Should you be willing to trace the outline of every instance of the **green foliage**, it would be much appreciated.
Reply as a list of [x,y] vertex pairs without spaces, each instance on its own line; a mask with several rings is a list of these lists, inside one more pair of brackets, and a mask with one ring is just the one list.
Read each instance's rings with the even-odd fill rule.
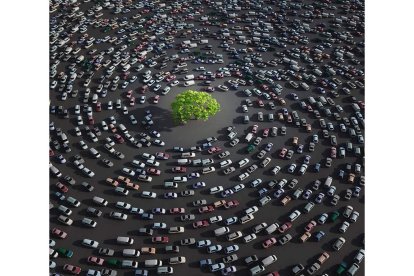
[[202,120],[206,121],[209,117],[213,116],[220,111],[220,104],[209,94],[205,92],[194,91],[192,90],[188,90],[176,96],[175,101],[171,104],[174,122],[179,123],[186,123],[192,119]]

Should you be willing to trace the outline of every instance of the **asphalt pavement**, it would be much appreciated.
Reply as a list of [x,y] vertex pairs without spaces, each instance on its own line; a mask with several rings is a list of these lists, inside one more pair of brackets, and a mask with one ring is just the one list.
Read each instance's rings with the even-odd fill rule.
[[[115,149],[125,154],[124,160],[116,160],[103,149],[104,138],[114,136],[108,131],[103,131],[98,143],[93,143],[85,137],[76,137],[73,132],[74,126],[73,106],[80,103],[79,98],[69,98],[64,102],[59,100],[60,94],[51,90],[51,104],[62,105],[70,111],[70,119],[63,119],[51,114],[50,119],[69,136],[72,152],[63,154],[69,162],[63,165],[52,162],[63,174],[72,176],[76,181],[67,194],[79,200],[81,204],[79,208],[72,207],[74,224],[70,227],[57,222],[58,211],[54,207],[50,212],[50,228],[56,227],[68,232],[68,238],[61,240],[54,238],[57,247],[64,247],[74,250],[74,256],[68,260],[59,257],[55,260],[58,266],[54,271],[60,272],[64,263],[79,265],[85,272],[88,268],[101,269],[87,263],[86,259],[91,255],[98,256],[97,251],[82,246],[80,242],[84,237],[98,241],[101,247],[113,248],[117,259],[122,259],[122,248],[156,247],[157,255],[142,255],[137,258],[141,265],[144,260],[157,258],[164,261],[173,256],[186,256],[187,264],[174,265],[174,275],[204,275],[210,273],[205,269],[199,269],[199,260],[209,258],[218,262],[227,255],[223,253],[208,254],[205,248],[198,249],[194,246],[180,246],[180,252],[172,255],[163,253],[164,245],[152,245],[150,238],[138,235],[139,227],[149,227],[154,222],[164,222],[169,226],[185,226],[185,234],[167,234],[166,230],[156,230],[154,235],[169,235],[169,245],[178,244],[181,239],[193,237],[197,240],[210,239],[213,244],[229,245],[237,244],[241,247],[237,253],[239,260],[233,263],[238,269],[237,275],[249,275],[248,267],[243,262],[245,257],[256,254],[260,259],[274,253],[278,260],[266,268],[266,272],[279,271],[280,275],[292,275],[291,267],[299,263],[307,267],[314,263],[322,252],[327,251],[331,255],[316,275],[328,274],[334,276],[339,263],[344,260],[350,263],[358,250],[363,247],[362,242],[364,231],[364,187],[360,197],[345,201],[342,196],[346,189],[354,186],[338,179],[337,174],[348,163],[363,163],[362,159],[353,155],[333,160],[332,168],[325,168],[323,159],[329,156],[330,139],[323,139],[317,118],[299,108],[299,101],[310,96],[318,96],[316,92],[295,90],[284,85],[282,95],[287,103],[286,107],[290,111],[295,110],[312,125],[312,132],[308,133],[303,129],[276,120],[272,122],[257,122],[257,112],[261,111],[265,114],[276,112],[269,108],[249,107],[250,124],[243,124],[240,106],[246,98],[242,91],[245,87],[225,92],[217,90],[212,94],[221,105],[221,111],[206,122],[193,120],[184,125],[174,125],[171,116],[171,103],[177,94],[188,89],[180,85],[172,88],[168,95],[161,97],[159,104],[137,104],[128,111],[140,121],[146,109],[154,114],[155,130],[159,131],[167,146],[136,149],[129,142],[114,145]],[[294,239],[284,246],[276,245],[264,250],[260,244],[272,235],[279,239],[282,234],[268,235],[259,232],[257,239],[245,245],[240,239],[229,243],[224,237],[214,238],[213,230],[225,224],[220,222],[201,229],[193,229],[192,222],[181,222],[178,215],[155,215],[154,221],[144,221],[136,215],[128,215],[127,221],[117,221],[109,218],[109,212],[117,210],[114,203],[124,201],[149,212],[154,207],[169,209],[175,207],[184,207],[187,213],[196,214],[196,221],[218,215],[225,219],[235,215],[239,216],[245,208],[258,204],[258,191],[260,187],[252,188],[248,187],[225,200],[237,199],[241,205],[232,209],[219,208],[208,214],[198,214],[198,207],[193,207],[191,202],[200,199],[206,199],[209,204],[221,199],[221,195],[210,195],[208,189],[221,184],[226,189],[240,183],[246,184],[260,177],[266,185],[270,180],[291,179],[295,178],[299,180],[297,187],[307,190],[317,178],[322,181],[329,176],[334,176],[334,183],[341,198],[337,206],[331,206],[327,198],[308,214],[302,214],[293,224],[293,228],[289,232]],[[235,163],[248,156],[250,164],[261,162],[256,157],[260,147],[269,142],[275,144],[270,154],[272,161],[265,169],[259,168],[246,181],[237,181],[236,176],[246,168],[240,169],[226,177],[219,168],[214,172],[180,184],[177,190],[165,190],[162,183],[177,175],[170,172],[180,154],[170,151],[174,146],[189,147],[198,145],[212,135],[219,139],[213,144],[231,152],[229,158]],[[130,162],[135,159],[141,160],[140,155],[145,152],[153,154],[162,150],[172,156],[169,160],[160,161],[162,174],[149,183],[132,180],[140,185],[140,191],[130,190],[130,194],[126,197],[115,194],[112,187],[104,182],[107,177],[117,178],[123,167],[131,167]],[[242,231],[244,235],[252,233],[252,227],[262,222],[270,224],[274,222],[284,223],[291,212],[297,209],[302,210],[308,200],[301,199],[295,200],[282,207],[279,200],[272,197],[272,201],[258,210],[254,220],[242,225],[238,223],[230,226],[231,232]],[[313,238],[302,244],[298,239],[304,232],[304,228],[311,219],[316,220],[320,214],[339,210],[341,214],[346,205],[352,205],[360,214],[358,221],[352,224],[345,234],[340,234],[338,228],[344,220],[342,216],[334,223],[328,222],[324,225],[318,225],[316,230],[325,231],[327,235],[318,243]],[[134,137],[145,130],[141,125],[132,125],[127,117],[118,110],[106,110],[106,102],[120,98],[124,104],[128,102],[124,95],[130,89],[135,90],[143,84],[138,80],[127,88],[108,93],[107,98],[99,99],[103,104],[103,111],[93,113],[96,123],[114,115],[118,123],[123,123]],[[245,150],[247,145],[243,140],[244,135],[249,132],[253,124],[259,124],[259,134],[263,128],[287,126],[287,135],[265,138],[253,153],[247,154]],[[277,156],[280,148],[294,149],[290,142],[293,136],[299,137],[299,142],[305,144],[304,154],[294,154],[292,160],[283,160]],[[163,194],[168,191],[179,192],[190,188],[197,181],[205,181],[208,187],[196,191],[195,196],[164,199]],[[89,145],[99,150],[103,158],[107,158],[114,162],[114,167],[106,168],[97,160],[91,158],[88,151],[80,149],[78,143],[82,139]],[[70,162],[75,154],[80,154],[86,161],[86,165],[97,174],[91,180],[78,172]],[[87,228],[81,225],[82,217],[89,217],[85,210],[89,206],[95,207],[103,212],[102,218],[92,218],[99,223],[95,229]],[[301,164],[306,153],[311,155],[310,167],[304,176],[288,174],[287,169],[291,163]],[[348,95],[341,94],[333,100],[345,108],[342,117],[353,117]],[[236,147],[230,147],[225,128],[234,125],[241,141]],[[225,64],[195,64],[188,62],[189,74],[200,65],[213,72],[230,61],[225,56]],[[308,153],[306,145],[314,133],[319,133],[320,141],[314,152]],[[136,240],[132,246],[121,246],[115,243],[116,236],[130,236]],[[332,251],[332,242],[341,235],[348,241],[339,252]],[[58,179],[51,177],[50,182],[51,202],[56,208],[59,204],[53,196]],[[90,200],[96,195],[109,201],[108,207],[98,207]],[[158,196],[156,200],[144,199],[139,196],[143,190],[156,192]],[[336,131],[339,146],[350,140],[349,136]],[[364,101],[364,90],[358,88],[351,92],[358,100]],[[80,185],[83,180],[95,186],[92,192],[85,191]],[[274,165],[279,165],[282,169],[275,177],[268,172]],[[133,269],[118,269],[118,275],[134,275]],[[318,161],[323,165],[319,173],[314,173],[311,166]],[[209,43],[217,50],[220,41],[209,37]],[[285,96],[294,91],[300,100],[294,101]],[[93,30],[89,36],[102,37],[107,35]],[[228,78],[214,80],[214,87],[224,83]],[[211,158],[207,152],[203,151],[195,158]],[[264,60],[274,58],[271,52],[262,53]],[[317,35],[311,33],[308,48],[317,45],[311,39]],[[83,92],[82,80],[76,80],[75,86]],[[199,167],[188,166],[188,172],[199,171]],[[98,73],[92,84],[92,90],[97,87]],[[172,55],[177,50],[169,48],[166,55]],[[364,263],[361,267],[357,275],[364,275]],[[100,43],[96,48],[100,50],[109,47]],[[187,38],[176,38],[176,45]],[[156,95],[152,91],[147,93],[147,97]],[[215,165],[220,161],[214,154]],[[172,69],[172,62],[164,71]],[[196,85],[189,89],[202,89]],[[141,94],[134,92],[136,99]],[[283,107],[277,104],[276,111]],[[327,23],[330,19],[320,19]],[[288,49],[296,46],[288,44]],[[363,69],[363,64],[355,67]],[[185,75],[179,75],[179,80]]]

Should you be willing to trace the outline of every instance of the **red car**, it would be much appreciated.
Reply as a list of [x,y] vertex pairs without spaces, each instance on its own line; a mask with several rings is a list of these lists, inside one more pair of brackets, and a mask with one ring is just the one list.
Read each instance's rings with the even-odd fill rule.
[[169,75],[166,79],[167,83],[168,82],[172,81],[176,79],[176,76],[174,75]]
[[203,206],[199,208],[199,213],[208,213],[214,211],[214,207],[212,206]]
[[183,214],[185,213],[185,209],[183,208],[179,208],[175,207],[177,208],[172,208],[169,210],[170,214]]
[[271,91],[270,93],[269,91],[269,95],[273,98],[271,99],[276,100],[278,99],[278,97],[275,93]]
[[66,186],[60,182],[58,182],[55,184],[58,189],[64,193],[68,192],[68,190],[67,186]]
[[101,102],[97,102],[95,107],[95,111],[98,112],[102,111],[102,106]]
[[226,208],[227,209],[237,207],[239,204],[240,203],[236,200],[232,200],[227,202],[224,204],[225,209]]
[[212,154],[220,152],[222,149],[219,147],[213,147],[209,149],[208,152],[210,154]]
[[159,176],[161,173],[161,171],[157,169],[153,168],[148,168],[146,171],[148,174],[153,175]]
[[167,243],[169,242],[169,238],[166,236],[155,236],[157,237],[152,237],[152,242],[155,243]]
[[281,233],[283,233],[290,229],[292,227],[292,223],[291,222],[287,222],[285,223],[278,228],[278,231]]
[[130,106],[135,106],[135,99],[136,101],[135,97],[131,97],[129,103]]
[[127,98],[131,98],[133,92],[134,91],[130,90],[126,93],[126,96]]
[[160,97],[161,96],[157,95],[153,98],[153,103],[156,104],[158,104]]
[[201,228],[209,226],[209,222],[206,220],[200,220],[202,221],[197,221],[193,223],[193,227],[194,229]]
[[258,125],[253,125],[251,132],[253,133],[257,133],[258,127]]
[[279,154],[280,159],[281,158],[285,158],[286,155],[288,150],[286,148],[282,148]]
[[87,260],[88,262],[88,263],[100,266],[102,266],[104,262],[104,259],[102,258],[97,257],[93,256],[89,256]]
[[67,233],[57,228],[53,228],[51,233],[55,236],[59,238],[64,239],[67,237]]
[[109,123],[109,129],[110,129],[112,133],[116,133],[117,131],[117,127],[116,129],[115,125],[112,124],[112,122],[110,125]]
[[264,104],[262,100],[257,100],[257,103],[259,107],[264,107]]
[[268,248],[273,245],[276,244],[277,241],[275,237],[272,237],[272,238],[265,240],[262,244],[263,248]]
[[88,123],[89,125],[93,125],[95,123],[93,117],[88,117]]
[[117,140],[117,143],[121,144],[125,142],[125,141],[122,136],[118,135],[120,134],[116,134],[114,135],[116,142]]
[[63,266],[63,270],[66,272],[71,273],[69,274],[79,275],[81,271],[81,268],[79,267],[68,264],[66,264]]
[[305,231],[309,232],[318,224],[313,220],[309,222],[305,228]]
[[143,94],[145,93],[148,87],[149,86],[145,85],[140,88],[140,93]]
[[157,159],[166,160],[168,160],[170,156],[169,154],[161,152],[157,152],[155,156],[156,156]]
[[262,136],[264,137],[268,137],[269,133],[269,128],[267,128],[263,130],[263,132]]
[[50,148],[49,149],[49,156],[52,157],[55,155],[53,150]]
[[330,154],[331,158],[336,158],[337,156],[337,152],[336,147],[331,147]]
[[183,167],[177,166],[179,167],[174,167],[172,168],[172,172],[177,173],[184,173],[186,172],[186,168],[184,167]]
[[262,83],[261,88],[264,89],[266,91],[270,90],[269,89],[269,87],[267,85],[263,84]]

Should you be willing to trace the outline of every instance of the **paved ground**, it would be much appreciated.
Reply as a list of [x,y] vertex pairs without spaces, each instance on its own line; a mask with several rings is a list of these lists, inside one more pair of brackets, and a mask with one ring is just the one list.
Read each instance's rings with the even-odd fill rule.
[[[115,256],[122,259],[121,250],[126,247],[115,244],[114,239],[118,236],[132,236],[136,242],[131,248],[139,248],[143,246],[153,246],[149,238],[136,235],[139,227],[149,226],[153,222],[165,222],[169,226],[185,225],[185,234],[169,235],[171,244],[176,244],[183,238],[209,239],[215,244],[229,245],[234,243],[220,238],[215,238],[212,230],[224,224],[212,225],[206,228],[195,230],[190,223],[181,223],[178,215],[156,215],[154,221],[145,221],[131,215],[126,222],[109,219],[107,214],[116,209],[114,206],[117,201],[124,201],[148,211],[155,207],[162,207],[168,209],[174,207],[185,207],[187,212],[196,214],[196,220],[208,218],[214,215],[221,215],[223,219],[240,214],[243,209],[258,204],[258,188],[248,188],[227,199],[236,199],[242,203],[237,208],[228,210],[220,208],[212,213],[201,215],[189,204],[194,200],[205,198],[210,203],[220,199],[219,195],[208,195],[208,188],[219,185],[228,188],[240,183],[234,178],[242,170],[238,170],[229,176],[224,176],[220,172],[207,175],[180,185],[178,192],[191,187],[194,182],[201,180],[207,182],[207,188],[196,192],[196,196],[171,200],[162,199],[162,194],[167,191],[162,186],[163,182],[174,175],[169,172],[175,160],[161,161],[162,174],[150,183],[140,183],[141,189],[156,192],[158,196],[157,200],[140,199],[139,192],[131,192],[129,196],[124,197],[114,194],[113,189],[103,181],[108,177],[115,177],[121,174],[121,169],[134,159],[139,159],[140,154],[144,152],[153,153],[162,150],[172,154],[175,159],[178,155],[169,151],[174,146],[181,146],[187,148],[201,142],[206,137],[215,136],[219,139],[214,145],[230,151],[233,163],[247,157],[254,163],[259,163],[255,157],[259,150],[251,154],[245,154],[246,143],[242,142],[233,148],[229,147],[225,134],[224,128],[230,125],[235,125],[240,137],[248,132],[252,123],[257,123],[261,129],[285,125],[281,122],[257,122],[256,112],[271,113],[269,109],[250,107],[249,114],[253,119],[249,125],[241,124],[240,104],[245,98],[241,90],[225,92],[215,91],[213,95],[221,105],[221,110],[217,115],[206,122],[192,121],[183,126],[175,126],[171,121],[170,105],[176,94],[184,90],[184,87],[174,87],[168,95],[163,97],[158,105],[148,104],[142,105],[138,104],[128,110],[139,120],[146,109],[150,109],[154,115],[156,125],[155,130],[159,130],[166,144],[164,148],[155,147],[137,149],[129,144],[115,145],[116,149],[125,154],[125,159],[120,161],[111,159],[115,164],[114,168],[107,169],[77,146],[81,138],[73,136],[74,121],[73,106],[80,103],[78,98],[70,98],[64,102],[57,100],[58,93],[51,92],[52,104],[62,105],[69,109],[72,118],[68,120],[51,115],[50,119],[59,127],[69,135],[72,152],[63,155],[68,159],[78,153],[86,159],[86,165],[97,174],[93,179],[88,179],[78,173],[70,163],[63,165],[56,165],[64,175],[70,175],[76,179],[77,184],[70,188],[69,194],[82,202],[80,208],[70,208],[75,212],[70,216],[75,221],[73,226],[64,226],[57,221],[57,211],[52,208],[50,218],[50,228],[57,227],[68,232],[69,236],[66,240],[57,240],[57,246],[71,248],[75,253],[69,263],[81,266],[85,270],[91,266],[86,263],[86,258],[90,255],[97,255],[96,251],[83,247],[79,242],[84,238],[89,238],[99,241],[101,246],[115,249]],[[364,189],[360,197],[349,201],[341,200],[337,206],[332,207],[327,200],[313,209],[310,214],[304,214],[294,223],[294,227],[288,232],[294,236],[293,241],[284,246],[277,245],[268,249],[262,249],[261,244],[269,235],[259,234],[256,240],[246,245],[238,241],[234,241],[242,247],[237,253],[239,261],[233,263],[238,269],[237,275],[248,275],[248,268],[243,262],[244,257],[254,254],[262,258],[274,253],[278,257],[278,261],[266,268],[266,273],[278,270],[281,275],[291,275],[290,268],[300,262],[306,267],[312,264],[324,250],[332,256],[323,266],[318,275],[325,273],[332,275],[341,261],[346,259],[350,264],[357,250],[362,247],[361,242],[364,231]],[[280,148],[284,147],[291,148],[291,137],[298,136],[300,142],[308,142],[312,134],[320,131],[318,121],[298,107],[298,102],[286,98],[288,111],[298,110],[300,117],[312,122],[313,132],[309,134],[300,129],[288,125],[287,135],[265,138],[261,145],[271,141],[274,145],[271,152],[272,162],[266,169],[259,169],[251,175],[245,183],[260,177],[266,184],[270,179],[297,178],[299,182],[298,187],[305,189],[317,179],[325,179],[328,175],[336,176],[339,170],[347,163],[360,163],[363,161],[353,156],[334,160],[332,168],[322,168],[319,173],[314,173],[310,168],[304,176],[293,176],[287,173],[287,167],[293,162],[300,164],[307,151],[302,154],[295,154],[292,160],[281,160],[277,155]],[[312,239],[302,245],[298,241],[305,225],[312,219],[316,219],[324,212],[342,211],[345,205],[351,205],[361,214],[358,221],[354,223],[346,233],[341,235],[338,231],[343,219],[317,227],[328,234],[319,244]],[[301,210],[307,201],[302,199],[296,200],[284,207],[279,204],[279,200],[273,198],[271,203],[261,207],[254,220],[244,225],[236,224],[230,226],[231,232],[241,230],[245,236],[251,232],[251,228],[262,222],[287,222],[287,216],[295,209]],[[226,254],[207,254],[205,249],[198,249],[193,246],[180,246],[180,253],[173,256],[186,256],[187,264],[174,266],[175,275],[202,275],[208,273],[199,269],[198,260],[209,258],[218,261]],[[94,206],[91,199],[95,195],[102,196],[111,203],[106,207],[98,207],[105,215],[97,219],[98,225],[96,229],[84,228],[79,221],[86,215],[86,206]],[[116,111],[109,111],[105,109],[101,112],[94,112],[95,123],[114,115],[125,124],[132,135],[144,131],[141,127],[131,125],[121,113]],[[322,139],[312,154],[311,165],[328,156],[330,145],[328,139]],[[100,99],[104,104],[109,100],[123,99],[127,104],[123,92],[143,85],[138,81],[131,86],[121,91],[109,92],[105,99]],[[108,132],[102,131],[98,146],[83,138],[89,145],[99,149],[105,158],[111,157],[103,150],[104,138],[113,136]],[[352,113],[348,97],[342,94],[335,101],[345,108],[343,115],[350,117]],[[155,256],[142,255],[138,261],[154,258],[165,260],[172,256],[162,252],[163,245],[153,245],[159,250]],[[331,248],[332,241],[343,235],[348,240],[340,252],[334,252]],[[338,189],[337,194],[341,195],[350,185],[335,178],[334,183]],[[95,190],[90,193],[83,190],[79,185],[83,180],[95,185]],[[282,167],[282,171],[275,177],[270,176],[268,168],[276,164]],[[311,95],[316,96],[314,92],[295,91],[301,100]],[[363,90],[357,89],[351,94],[359,100],[364,100]],[[343,136],[336,132],[339,145],[349,141],[349,136]],[[118,269],[118,275],[133,275],[133,270]],[[60,258],[56,261],[59,273],[66,260]],[[51,177],[51,194],[56,191],[54,185],[58,179]],[[281,95],[285,96],[294,90],[285,87]],[[218,69],[220,64],[206,66],[211,71]],[[189,72],[200,65],[189,63]],[[227,79],[219,79],[214,82],[215,87]],[[217,46],[219,42],[209,39],[212,46]],[[364,275],[364,264],[357,275]],[[89,33],[93,36],[105,36],[101,33]],[[52,197],[51,202],[58,207],[57,201]],[[208,154],[204,151],[200,156],[207,158]],[[166,232],[157,230],[157,234],[162,235]],[[189,167],[190,172],[199,169]],[[167,54],[172,54],[174,50],[170,49]],[[177,39],[175,43],[179,43],[183,39]],[[263,55],[271,57],[271,52]],[[214,158],[217,164],[219,158]]]

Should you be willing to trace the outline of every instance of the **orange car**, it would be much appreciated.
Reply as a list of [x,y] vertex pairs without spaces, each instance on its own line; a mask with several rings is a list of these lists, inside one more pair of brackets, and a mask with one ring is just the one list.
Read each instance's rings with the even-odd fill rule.
[[284,206],[288,204],[292,199],[290,196],[286,196],[281,200],[281,204]]
[[156,248],[150,247],[142,247],[141,249],[141,253],[144,254],[152,254],[150,255],[156,254]]

